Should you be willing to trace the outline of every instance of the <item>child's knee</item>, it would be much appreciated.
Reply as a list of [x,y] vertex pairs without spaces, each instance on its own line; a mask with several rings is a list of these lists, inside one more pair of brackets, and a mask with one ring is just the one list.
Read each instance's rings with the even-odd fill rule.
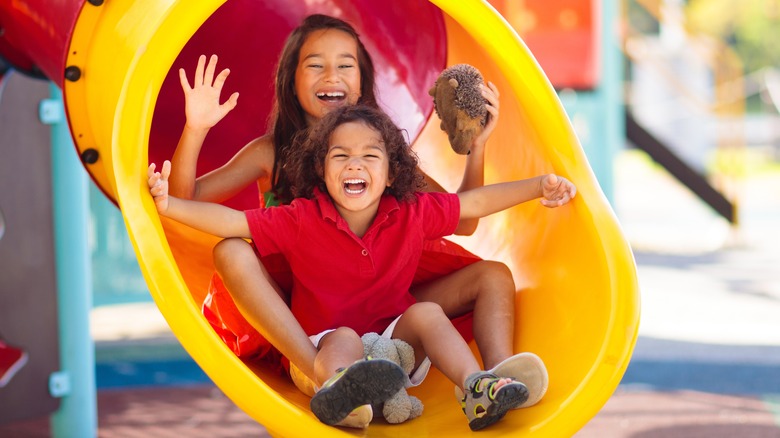
[[511,271],[505,263],[494,261],[481,261],[480,274],[479,279],[480,283],[493,289],[498,289],[510,291],[514,294],[515,286],[513,276]]
[[360,336],[352,329],[348,327],[339,327],[329,333],[323,337],[323,341],[332,342],[336,342],[342,345],[355,345],[360,344],[362,349],[362,341]]
[[245,257],[249,257],[250,252],[253,257],[254,253],[250,244],[244,240],[239,238],[227,238],[217,243],[212,251],[214,261],[216,269],[219,271],[226,267],[233,267]]
[[412,320],[419,321],[417,320],[429,321],[438,318],[448,319],[442,307],[438,304],[434,302],[418,302],[411,305],[404,313],[404,317]]

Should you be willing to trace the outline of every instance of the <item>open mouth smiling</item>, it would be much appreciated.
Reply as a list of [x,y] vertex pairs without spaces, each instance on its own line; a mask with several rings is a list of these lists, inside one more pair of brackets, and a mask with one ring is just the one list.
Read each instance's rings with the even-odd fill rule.
[[321,100],[328,102],[340,102],[346,99],[346,94],[342,91],[333,91],[331,92],[317,92],[316,97]]
[[366,190],[367,184],[365,180],[361,179],[348,179],[343,182],[344,189],[347,194],[354,195],[360,194]]

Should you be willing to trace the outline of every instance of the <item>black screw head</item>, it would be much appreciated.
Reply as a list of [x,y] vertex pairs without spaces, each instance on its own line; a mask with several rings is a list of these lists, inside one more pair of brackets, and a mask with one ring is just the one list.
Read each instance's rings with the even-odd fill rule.
[[75,82],[79,80],[81,76],[81,71],[79,67],[75,66],[68,66],[65,70],[64,75],[65,79],[66,79],[72,82]]
[[97,161],[99,157],[99,153],[96,149],[92,148],[88,148],[81,153],[81,159],[84,164],[93,164]]

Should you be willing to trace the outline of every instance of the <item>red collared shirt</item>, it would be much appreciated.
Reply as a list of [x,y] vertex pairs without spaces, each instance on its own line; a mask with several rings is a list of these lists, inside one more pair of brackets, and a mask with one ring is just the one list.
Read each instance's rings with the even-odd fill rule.
[[415,202],[398,202],[393,196],[382,196],[375,219],[363,237],[356,236],[338,213],[329,196],[316,191],[314,199],[296,199],[290,205],[250,210],[245,212],[255,245],[262,255],[281,253],[288,259],[293,275],[293,287],[291,295],[291,310],[308,336],[342,326],[353,328],[360,335],[372,331],[380,333],[415,301],[409,291],[421,254],[424,240],[435,239],[454,233],[460,214],[460,204],[456,194],[438,193],[417,193]]

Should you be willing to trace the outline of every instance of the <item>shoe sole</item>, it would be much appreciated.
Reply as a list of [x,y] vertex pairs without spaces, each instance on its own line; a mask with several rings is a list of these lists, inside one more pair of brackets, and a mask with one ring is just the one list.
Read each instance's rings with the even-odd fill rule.
[[341,377],[329,387],[323,388],[315,394],[310,403],[311,410],[320,421],[328,425],[335,425],[348,416],[354,409],[367,404],[373,405],[384,402],[404,387],[407,377],[404,371],[392,361],[374,359],[358,362],[349,367]]
[[469,425],[472,431],[481,430],[501,420],[506,414],[510,410],[524,403],[527,399],[529,395],[527,387],[521,383],[514,382],[499,389],[491,405],[489,406],[485,415],[470,421]]
[[[523,383],[528,388],[529,396],[527,400],[522,404],[514,409],[527,408],[536,405],[543,397],[546,393],[548,389],[549,380],[546,368],[543,361],[536,354],[525,352],[510,357],[487,371],[501,377],[505,377],[512,378],[519,382]],[[454,391],[457,400],[462,400],[464,396],[463,391],[456,385]]]
[[499,364],[490,371],[501,377],[511,377],[524,384],[528,388],[529,396],[525,402],[516,408],[526,408],[536,405],[543,397],[547,393],[549,383],[547,371],[543,361],[535,354],[526,352],[514,356],[507,359]]

